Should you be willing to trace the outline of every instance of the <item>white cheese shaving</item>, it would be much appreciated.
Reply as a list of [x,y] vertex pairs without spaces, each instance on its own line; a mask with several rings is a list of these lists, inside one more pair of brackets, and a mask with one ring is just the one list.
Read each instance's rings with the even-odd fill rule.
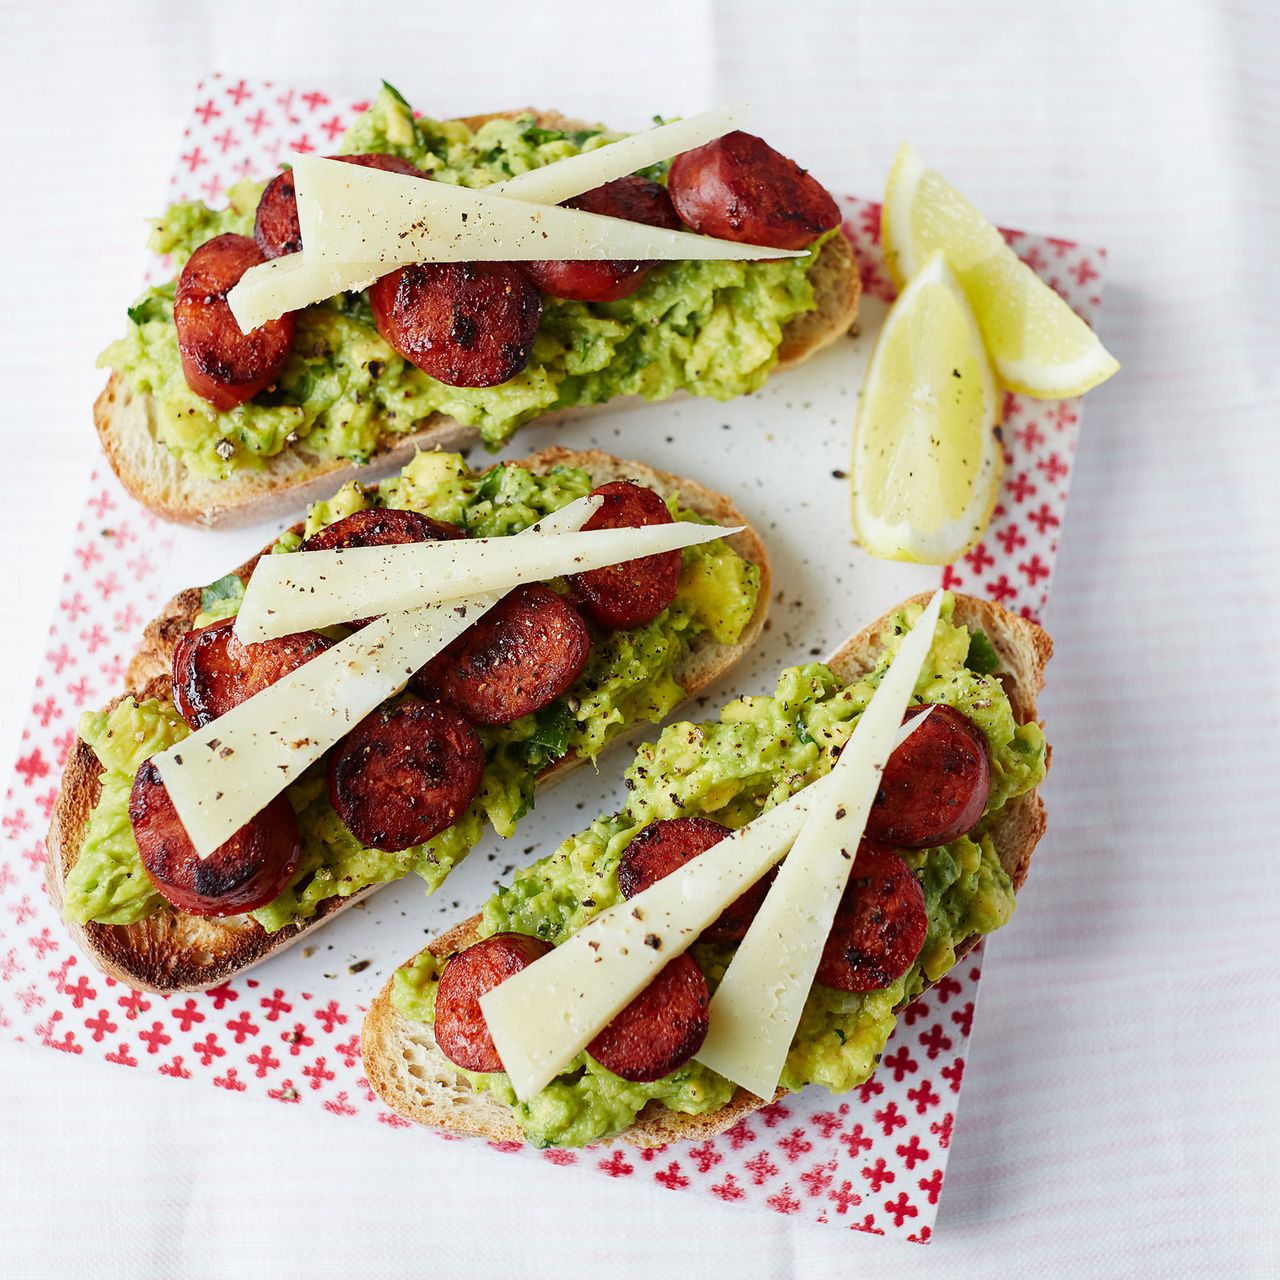
[[242,332],[247,333],[271,320],[342,293],[366,288],[387,270],[379,263],[351,263],[314,259],[303,250],[276,258],[249,269],[226,296],[231,312]]
[[294,156],[293,167],[299,223],[306,252],[313,261],[380,262],[388,269],[415,262],[516,261],[541,259],[748,260],[803,256],[803,252],[751,245],[602,216],[559,206],[545,206],[490,193],[312,156]]
[[750,111],[744,104],[719,108],[622,138],[595,149],[542,166],[486,188],[489,192],[536,203],[554,205],[719,138],[744,124]]
[[509,537],[466,539],[308,552],[259,558],[248,585],[235,624],[235,633],[245,644],[344,621],[492,591],[505,591],[522,584],[608,566],[730,536],[742,528],[677,521],[669,524],[558,534],[516,540]]

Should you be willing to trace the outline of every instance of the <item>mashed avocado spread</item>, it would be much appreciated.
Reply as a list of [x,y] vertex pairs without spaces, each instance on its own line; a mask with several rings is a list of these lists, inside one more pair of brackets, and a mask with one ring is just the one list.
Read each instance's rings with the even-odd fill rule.
[[[182,373],[173,319],[175,281],[149,288],[129,309],[127,334],[104,351],[98,365],[119,370],[132,390],[153,396],[159,437],[194,473],[218,477],[253,467],[301,441],[314,454],[365,463],[388,432],[405,433],[436,411],[477,429],[487,445],[496,449],[522,424],[543,411],[633,395],[659,400],[680,390],[725,399],[759,389],[775,363],[785,324],[816,305],[808,273],[823,240],[806,257],[772,262],[675,262],[654,267],[637,293],[615,303],[591,304],[547,298],[531,361],[519,375],[490,388],[450,387],[405,362],[377,333],[365,293],[344,294],[299,312],[295,347],[276,386],[230,412],[220,413],[189,389]],[[603,144],[619,136],[591,130],[567,132],[539,127],[532,116],[490,121],[474,132],[464,122],[417,119],[400,95],[386,86],[336,146],[340,154],[390,152],[408,160],[439,181],[479,188]],[[252,236],[254,215],[265,181],[245,181],[229,189],[227,207],[214,210],[199,201],[174,205],[155,221],[148,245],[180,268],[200,243],[227,231]],[[661,180],[661,165],[646,174]]]
[[[727,705],[718,722],[674,724],[640,750],[625,778],[630,798],[623,813],[598,820],[499,890],[484,906],[480,934],[514,930],[557,944],[621,899],[616,870],[625,847],[646,824],[659,819],[704,815],[735,828],[828,772],[920,608],[913,606],[893,617],[882,636],[883,648],[876,670],[847,686],[821,663],[783,670],[773,696],[742,697]],[[957,946],[971,935],[990,932],[1007,922],[1014,909],[1014,892],[987,832],[993,812],[1043,779],[1045,740],[1037,724],[1018,725],[999,679],[992,673],[986,637],[951,622],[953,602],[948,599],[915,694],[920,702],[949,704],[970,717],[986,735],[991,757],[991,792],[984,818],[970,835],[946,846],[902,855],[922,882],[930,923],[920,956],[902,978],[883,990],[854,995],[815,984],[807,1001],[780,1083],[791,1090],[816,1082],[836,1093],[847,1091],[872,1075],[900,1008],[955,965]],[[715,1111],[733,1096],[733,1084],[695,1061],[654,1083],[634,1084],[615,1076],[586,1055],[527,1104],[518,1103],[504,1074],[467,1075],[475,1087],[492,1091],[508,1103],[528,1139],[539,1145],[574,1146],[598,1140],[624,1129],[650,1100],[657,1099],[674,1111],[695,1114]],[[432,1021],[440,962],[425,950],[394,974],[392,999],[398,1011],[411,1020]],[[713,990],[732,956],[733,947],[699,944],[692,949]]]
[[[684,550],[680,584],[671,606],[649,624],[635,630],[604,633],[592,628],[592,648],[585,670],[568,692],[540,712],[499,728],[480,730],[487,761],[481,793],[458,823],[426,843],[394,854],[363,848],[329,804],[322,761],[286,790],[299,819],[303,848],[298,873],[278,899],[251,913],[269,932],[313,915],[323,901],[416,872],[433,891],[483,834],[486,823],[506,837],[533,804],[537,773],[570,751],[593,759],[615,734],[639,722],[660,722],[685,695],[674,672],[692,637],[704,634],[719,643],[735,643],[755,610],[759,572],[721,540]],[[112,710],[85,714],[78,731],[103,764],[102,793],[89,818],[83,847],[65,885],[65,916],[76,923],[130,924],[166,906],[142,869],[126,808],[134,775],[142,761],[185,737],[189,731],[169,701],[125,699]],[[420,453],[394,478],[369,491],[350,481],[330,501],[313,504],[306,519],[305,536],[370,504],[403,508],[463,526],[475,537],[513,534],[591,491],[592,482],[586,470],[559,466],[540,476],[512,463],[473,473],[457,454]],[[230,574],[204,590],[197,626],[236,614],[244,588],[238,577]],[[281,554],[295,551],[302,536],[289,531],[273,549]],[[668,503],[676,519],[700,520],[672,497]]]

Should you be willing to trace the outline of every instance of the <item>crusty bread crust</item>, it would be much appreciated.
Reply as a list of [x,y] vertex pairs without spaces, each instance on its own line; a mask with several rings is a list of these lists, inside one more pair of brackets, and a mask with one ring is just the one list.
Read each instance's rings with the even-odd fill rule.
[[[324,457],[308,450],[304,441],[270,458],[261,470],[244,470],[222,479],[193,475],[159,439],[154,400],[149,394],[131,392],[121,375],[113,371],[94,405],[94,419],[106,456],[123,486],[138,501],[166,521],[220,528],[284,516],[354,477],[369,481],[402,467],[417,449],[459,450],[477,444],[479,433],[442,414],[433,414],[405,434],[388,434],[368,464],[362,468],[347,460]],[[834,342],[851,328],[857,316],[861,282],[851,246],[842,231],[825,245],[810,273],[818,302],[815,310],[795,318],[785,329],[776,370],[792,367]],[[464,118],[473,130],[492,118],[510,118],[531,112],[545,128],[579,129],[593,127],[552,112],[529,109]],[[602,406],[586,406],[544,415],[538,421],[567,421],[626,402],[618,399]]]
[[[430,1025],[401,1018],[392,1004],[390,978],[369,1009],[362,1031],[362,1051],[367,1077],[384,1102],[396,1113],[419,1124],[496,1141],[524,1141],[508,1107],[490,1093],[473,1090],[463,1074],[437,1049]],[[1043,629],[998,605],[969,596],[956,595],[955,621],[985,632],[1001,658],[1001,676],[1017,719],[1022,724],[1037,719],[1036,701],[1053,645]],[[741,1087],[724,1107],[704,1115],[684,1115],[668,1109],[659,1101],[650,1102],[629,1128],[610,1140],[642,1148],[712,1137],[726,1130],[742,1116],[764,1105],[764,1101]],[[995,817],[990,832],[1004,868],[1017,891],[1024,883],[1032,853],[1045,829],[1044,807],[1035,789],[1007,803]],[[847,683],[873,668],[885,615],[850,638],[827,660],[834,671]],[[431,952],[446,957],[478,939],[478,914],[453,927],[430,943]],[[962,955],[979,941],[975,935],[959,948]],[[913,599],[924,604],[927,594]]]
[[[268,934],[248,915],[216,919],[198,917],[166,908],[130,926],[68,925],[76,939],[99,969],[135,988],[160,992],[203,990],[241,972],[284,949],[381,886],[371,886],[348,897],[326,899],[313,919]],[[102,768],[93,751],[77,737],[69,754],[48,832],[46,877],[52,902],[61,910],[65,880],[79,857],[90,812],[100,797]],[[745,525],[747,521],[728,498],[693,481],[597,450],[575,452],[552,446],[519,463],[541,474],[558,465],[584,467],[595,485],[622,478],[632,478],[666,495],[678,490],[683,506],[724,525]],[[761,583],[756,609],[737,644],[721,645],[704,636],[695,638],[677,666],[676,675],[688,697],[695,697],[732,668],[762,632],[771,593],[770,563],[759,536],[749,527],[727,540],[731,548],[760,569]],[[148,627],[126,674],[126,685],[138,698],[171,697],[170,673],[174,648],[199,613],[199,590],[187,589],[174,596]],[[545,769],[537,781],[542,788],[582,762],[572,753]],[[235,571],[246,582],[259,556],[254,556]]]

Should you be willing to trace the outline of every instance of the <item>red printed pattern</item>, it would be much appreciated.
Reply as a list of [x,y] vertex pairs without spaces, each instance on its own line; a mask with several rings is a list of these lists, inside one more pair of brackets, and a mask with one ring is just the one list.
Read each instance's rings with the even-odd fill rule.
[[[80,523],[6,800],[0,856],[0,1035],[127,1066],[400,1128],[412,1127],[383,1108],[362,1073],[357,1033],[364,1009],[248,976],[195,995],[161,997],[139,993],[99,974],[78,954],[45,894],[43,837],[78,716],[117,691],[139,630],[159,604],[159,567],[174,553],[176,534],[133,505],[104,466],[97,468]],[[713,1140],[641,1152],[620,1148],[537,1152],[513,1143],[491,1144],[499,1151],[552,1164],[586,1166],[614,1178],[639,1178],[673,1190],[920,1242],[930,1239],[950,1144],[980,971],[978,952],[905,1014],[875,1078],[844,1099],[814,1089],[764,1108]],[[1046,404],[1010,396],[1005,407],[1006,482],[991,530],[963,562],[944,570],[943,583],[998,600],[1034,618],[1043,608],[1064,511],[1079,416],[1079,403]],[[229,183],[246,174],[266,174],[290,151],[328,151],[362,104],[216,75],[201,84],[170,196],[217,199]],[[1098,305],[1104,254],[1071,243],[1008,233],[1009,242],[1089,321]],[[879,252],[878,206],[847,197],[848,223],[868,293],[885,299],[891,294]]]

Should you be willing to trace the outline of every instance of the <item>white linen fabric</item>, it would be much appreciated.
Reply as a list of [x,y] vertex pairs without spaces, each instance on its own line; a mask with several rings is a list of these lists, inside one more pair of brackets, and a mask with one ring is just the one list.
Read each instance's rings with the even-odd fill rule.
[[1280,466],[1276,215],[1280,37],[1271,3],[1120,3],[1097,1],[775,5],[664,0],[627,8],[586,3],[362,6],[335,3],[21,4],[4,4],[0,104],[10,129],[0,227],[7,303],[0,357],[6,409],[4,535],[11,607],[1,638],[0,758],[9,766],[95,442],[87,412],[102,377],[91,365],[139,280],[143,215],[161,206],[192,84],[211,69],[359,92],[382,76],[442,115],[536,102],[623,125],[746,98],[761,132],[837,189],[874,195],[903,136],[1001,223],[1106,245],[1111,254],[1100,330],[1125,369],[1090,399],[1048,615],[1058,648],[1043,706],[1056,754],[1046,794],[1052,823],[1013,925],[992,943],[935,1242],[917,1247],[716,1206],[650,1187],[497,1159],[487,1151],[346,1127],[13,1044],[0,1044],[0,1272],[25,1276],[488,1275],[909,1276],[1273,1276],[1280,1273],[1280,1058],[1276,742],[1280,660],[1275,477]]

